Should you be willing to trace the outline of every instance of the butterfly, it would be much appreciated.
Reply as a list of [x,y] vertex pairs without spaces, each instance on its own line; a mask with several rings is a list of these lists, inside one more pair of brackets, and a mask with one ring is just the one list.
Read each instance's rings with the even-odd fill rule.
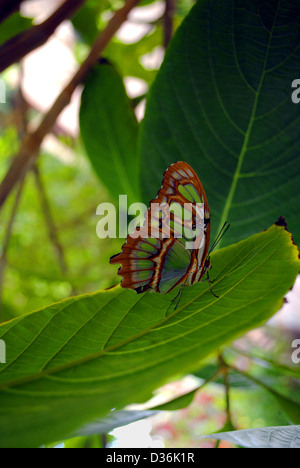
[[212,250],[228,228],[225,223],[210,251],[209,249],[210,233],[210,213],[207,198],[203,187],[195,171],[185,162],[180,161],[173,164],[165,171],[161,188],[157,194],[157,198],[151,201],[142,226],[137,228],[128,236],[121,253],[110,258],[110,264],[121,264],[118,273],[123,278],[120,286],[142,293],[150,290],[165,294],[180,286],[179,294],[173,299],[180,298],[183,286],[190,286],[201,281],[206,273],[211,292],[215,295],[212,290],[208,273],[211,267],[210,254]]

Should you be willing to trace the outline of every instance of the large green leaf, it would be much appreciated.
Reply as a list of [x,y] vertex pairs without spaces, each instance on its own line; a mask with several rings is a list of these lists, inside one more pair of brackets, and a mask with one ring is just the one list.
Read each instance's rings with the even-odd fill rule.
[[191,164],[202,181],[207,194],[212,214],[212,232],[213,238],[225,220],[231,223],[230,232],[222,240],[223,245],[233,243],[262,229],[280,216],[285,216],[296,241],[300,242],[300,192],[298,187],[300,154],[299,149],[299,128],[300,106],[291,101],[293,80],[300,76],[299,0],[202,0],[197,2],[175,36],[149,95],[141,139],[142,179],[145,200],[150,200],[160,186],[163,172],[173,161],[184,160]]
[[139,165],[137,161],[137,148],[138,124],[128,97],[121,77],[111,65],[103,63],[94,69],[86,84],[82,97],[80,113],[80,121],[81,133],[89,158],[96,173],[100,179],[107,187],[114,198],[118,200],[119,194],[127,194],[129,203],[139,201]]
[[0,447],[31,446],[62,439],[84,424],[108,413],[111,408],[119,409],[130,403],[144,401],[150,397],[153,390],[178,373],[194,369],[202,358],[215,351],[247,330],[263,323],[280,308],[284,295],[293,284],[299,268],[298,250],[291,240],[290,234],[282,227],[274,225],[270,229],[232,246],[219,250],[212,257],[214,283],[213,288],[217,298],[211,294],[206,282],[185,288],[178,309],[174,311],[171,300],[174,296],[149,293],[139,295],[119,287],[86,296],[79,296],[0,325],[0,339],[5,341],[7,349],[7,365],[0,365]]
[[111,432],[113,429],[124,426],[143,419],[153,416],[158,413],[158,411],[152,410],[123,410],[119,411],[112,411],[107,417],[96,420],[89,424],[78,430],[75,436],[88,436],[98,434],[105,434]]

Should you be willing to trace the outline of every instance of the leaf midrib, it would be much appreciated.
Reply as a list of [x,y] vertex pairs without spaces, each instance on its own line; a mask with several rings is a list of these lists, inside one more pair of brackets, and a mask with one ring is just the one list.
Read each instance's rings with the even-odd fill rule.
[[[279,9],[280,2],[278,0],[276,11],[275,11],[273,24],[270,32],[269,33],[269,39],[266,50],[263,68],[259,84],[256,92],[252,110],[247,129],[245,135],[240,153],[238,159],[237,164],[233,178],[225,204],[217,232],[219,233],[224,223],[228,221],[229,213],[232,206],[232,201],[235,194],[236,188],[241,175],[241,171],[244,160],[245,155],[247,151],[250,138],[255,119],[256,112],[261,92],[266,74],[267,71],[266,68],[269,56],[270,49]],[[233,30],[233,44],[235,50],[235,36]],[[222,240],[217,245],[215,250],[219,250]]]

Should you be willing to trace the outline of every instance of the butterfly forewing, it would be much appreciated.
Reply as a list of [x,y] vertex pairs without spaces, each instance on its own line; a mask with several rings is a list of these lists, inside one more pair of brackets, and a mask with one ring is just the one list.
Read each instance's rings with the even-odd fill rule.
[[210,234],[210,215],[207,199],[202,185],[193,169],[186,162],[178,162],[171,165],[165,172],[162,185],[156,199],[152,200],[146,213],[143,227],[137,228],[133,235],[128,236],[120,254],[112,257],[110,262],[114,264],[118,263],[122,265],[118,272],[123,278],[121,287],[133,289],[139,293],[151,289],[161,293],[167,293],[179,285],[191,285],[200,280],[204,273],[204,265],[208,250]]

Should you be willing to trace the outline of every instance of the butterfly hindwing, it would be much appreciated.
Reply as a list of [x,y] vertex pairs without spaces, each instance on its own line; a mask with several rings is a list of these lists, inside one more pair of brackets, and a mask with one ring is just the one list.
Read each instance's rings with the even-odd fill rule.
[[191,254],[178,240],[174,240],[173,244],[169,247],[165,256],[161,271],[158,285],[158,289],[160,293],[166,293],[173,289],[179,284],[183,282],[187,274],[189,266],[191,262]]
[[181,243],[174,238],[164,239],[142,238],[143,230],[140,229],[141,237],[133,238],[128,236],[127,241],[119,255],[112,257],[110,262],[113,264],[117,263],[122,265],[118,272],[119,275],[123,277],[122,283],[122,287],[136,290],[139,293],[151,289],[162,293],[167,292],[175,287],[177,283],[181,281],[186,274],[191,260],[191,254]]

